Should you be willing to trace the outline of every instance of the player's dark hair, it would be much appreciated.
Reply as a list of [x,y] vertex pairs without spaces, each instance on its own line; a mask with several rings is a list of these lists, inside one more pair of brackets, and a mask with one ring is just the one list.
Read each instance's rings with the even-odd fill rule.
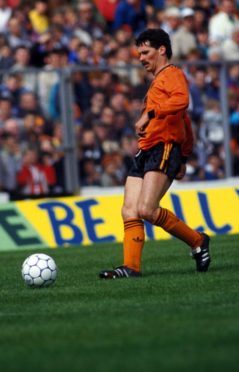
[[162,46],[165,46],[166,50],[166,54],[169,60],[172,56],[172,51],[171,42],[168,33],[164,31],[165,30],[158,28],[160,29],[148,29],[144,31],[136,38],[135,42],[136,46],[140,46],[144,44],[146,43],[144,42],[149,42],[151,47],[158,49]]

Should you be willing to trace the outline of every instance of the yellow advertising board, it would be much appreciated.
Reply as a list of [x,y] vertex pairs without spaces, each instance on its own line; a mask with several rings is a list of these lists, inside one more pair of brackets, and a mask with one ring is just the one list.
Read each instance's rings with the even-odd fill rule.
[[[54,248],[76,244],[87,245],[100,242],[121,242],[123,238],[123,229],[121,217],[121,207],[123,200],[123,195],[112,195],[108,196],[72,197],[21,201],[13,203],[2,204],[0,208],[0,238],[3,243],[1,249],[15,249],[19,247],[36,247],[45,246]],[[163,199],[161,203],[162,207],[169,209],[193,228],[199,231],[204,231],[210,235],[239,233],[239,221],[238,217],[239,205],[239,188],[230,187],[201,190],[178,190],[169,192]],[[169,235],[160,228],[145,222],[146,239],[170,239]]]

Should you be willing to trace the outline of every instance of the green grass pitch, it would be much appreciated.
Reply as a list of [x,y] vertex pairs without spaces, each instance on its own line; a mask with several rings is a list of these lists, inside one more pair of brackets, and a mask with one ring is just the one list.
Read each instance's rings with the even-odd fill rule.
[[195,263],[189,256],[189,251],[184,244],[176,240],[147,242],[143,253],[143,278],[103,281],[98,279],[98,272],[102,269],[121,264],[122,250],[119,244],[85,246],[52,250],[48,249],[41,251],[53,256],[58,266],[59,274],[55,285],[49,288],[41,289],[26,288],[22,280],[20,272],[22,262],[32,251],[1,252],[0,259],[0,369],[4,372],[18,371],[85,372],[132,371],[143,372],[160,371],[181,372],[194,371],[212,372],[239,371],[239,235],[213,237],[211,241],[211,249],[213,261],[209,273],[195,273]]

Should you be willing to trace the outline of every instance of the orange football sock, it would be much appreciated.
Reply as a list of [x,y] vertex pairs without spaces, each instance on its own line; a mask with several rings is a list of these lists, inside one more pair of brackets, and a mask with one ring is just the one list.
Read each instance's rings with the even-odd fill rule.
[[145,239],[144,228],[144,224],[142,220],[137,218],[132,218],[124,221],[124,265],[136,271],[140,271],[142,253]]
[[203,241],[203,239],[202,235],[198,232],[192,229],[181,220],[174,214],[170,211],[164,208],[159,208],[158,210],[158,214],[155,220],[154,225],[162,227],[165,231],[176,237],[180,239],[190,246],[192,248],[200,247]]

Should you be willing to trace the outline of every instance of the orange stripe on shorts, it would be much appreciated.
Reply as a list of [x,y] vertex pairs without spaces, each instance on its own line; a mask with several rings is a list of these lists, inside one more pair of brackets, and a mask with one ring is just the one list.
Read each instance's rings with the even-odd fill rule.
[[159,169],[163,171],[166,171],[166,164],[169,158],[170,152],[172,148],[173,144],[167,144],[167,142],[164,146],[164,150],[161,163],[160,164]]

